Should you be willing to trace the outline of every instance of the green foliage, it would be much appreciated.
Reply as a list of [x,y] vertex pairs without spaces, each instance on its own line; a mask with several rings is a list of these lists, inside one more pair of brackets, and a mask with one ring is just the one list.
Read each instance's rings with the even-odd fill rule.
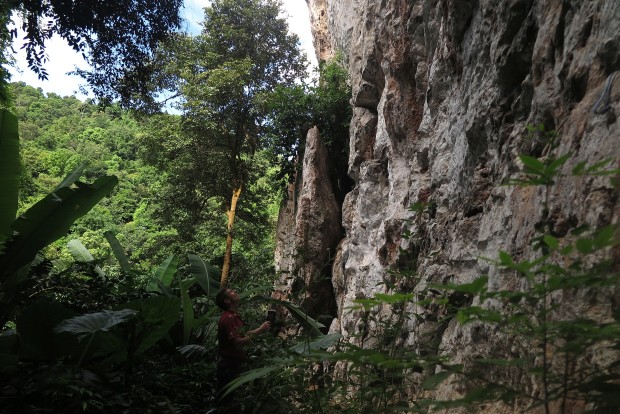
[[0,199],[0,247],[12,233],[11,226],[16,216],[18,196],[18,186],[20,174],[19,155],[19,141],[17,121],[16,117],[6,109],[2,109],[0,113],[0,189],[3,195]]
[[169,330],[177,321],[179,316],[180,302],[178,298],[174,297],[160,297],[156,296],[137,300],[118,306],[118,310],[127,309],[137,311],[136,321],[130,320],[126,327],[122,325],[120,334],[125,342],[125,348],[121,349],[121,354],[115,357],[115,361],[119,361],[119,357],[131,361],[138,355],[144,352],[154,345],[167,334]]
[[[135,142],[143,129],[139,122],[116,106],[101,110],[90,102],[81,102],[73,97],[60,97],[54,94],[45,95],[40,91],[21,83],[11,84],[14,95],[14,109],[20,120],[21,151],[23,160],[20,181],[19,214],[55,188],[73,170],[91,180],[101,175],[115,175],[120,177],[112,198],[105,199],[93,208],[93,213],[77,221],[71,229],[73,235],[62,238],[48,247],[44,254],[51,260],[71,260],[64,246],[71,239],[76,238],[82,241],[99,261],[100,267],[110,276],[119,276],[124,272],[130,279],[140,278],[168,256],[181,248],[178,235],[171,225],[156,220],[153,213],[161,210],[159,204],[163,191],[161,182],[166,176],[153,167],[144,165],[136,158],[140,142]],[[125,255],[131,266],[132,273],[127,272],[127,262],[124,270],[114,255],[119,252],[115,247],[111,250],[104,237],[106,231],[112,231],[125,248]],[[205,250],[189,247],[204,256]]]
[[324,325],[308,316],[305,312],[302,311],[300,307],[292,303],[285,301],[270,299],[270,301],[278,305],[286,308],[290,313],[293,318],[305,329],[306,333],[309,337],[315,337],[321,335],[321,329],[326,327]]
[[[26,406],[39,411],[88,412],[161,411],[160,401],[179,411],[190,412],[205,403],[192,396],[183,401],[158,381],[163,372],[180,371],[176,345],[187,344],[183,355],[206,349],[206,370],[195,381],[208,387],[213,384],[214,314],[211,298],[219,288],[213,258],[221,258],[222,214],[226,193],[199,191],[192,169],[205,161],[207,189],[229,189],[236,172],[245,182],[236,235],[243,244],[233,256],[234,282],[247,278],[247,291],[272,279],[273,226],[277,215],[281,182],[263,147],[265,115],[254,102],[256,96],[282,82],[291,84],[303,70],[303,61],[296,47],[296,39],[288,34],[276,1],[249,1],[239,9],[240,2],[215,2],[225,20],[214,18],[204,26],[222,24],[229,29],[207,31],[196,45],[213,47],[221,56],[205,55],[203,64],[210,65],[207,85],[216,89],[200,90],[202,83],[192,93],[208,95],[211,109],[223,110],[220,114],[200,113],[203,127],[192,123],[189,117],[166,116],[137,120],[115,106],[102,110],[91,103],[47,93],[21,84],[12,84],[14,110],[20,120],[21,174],[11,174],[20,187],[17,213],[29,219],[16,222],[18,233],[7,241],[12,277],[22,282],[15,313],[2,311],[3,316],[15,318],[16,331],[0,337],[0,360],[7,363],[2,372],[18,373],[12,378],[0,376],[2,390],[8,381],[20,389],[20,394],[7,399],[5,408],[17,413]],[[255,54],[252,63],[241,53],[228,60],[218,36],[239,36],[240,44]],[[252,35],[280,38],[282,45],[245,39],[232,20],[244,15]],[[179,212],[180,221],[188,224],[182,237],[167,219],[163,205],[182,205],[184,196],[196,209],[170,208],[170,217]],[[238,172],[222,167],[229,143],[234,148],[236,138],[242,138]],[[315,335],[324,328],[290,304],[290,311]],[[230,119],[240,108],[249,109],[242,134],[238,125]],[[157,288],[144,291],[150,272],[164,259],[154,278]],[[16,243],[31,250],[15,259]],[[257,44],[272,48],[276,55],[254,50]],[[180,252],[194,251],[187,264],[180,260]],[[230,91],[246,94],[228,105]],[[139,148],[142,156],[154,165],[145,165],[138,157]],[[139,382],[153,386],[151,390],[134,385]],[[55,400],[48,410],[45,406],[46,398]],[[81,175],[94,184],[79,183]],[[95,213],[76,219],[88,209]],[[312,350],[322,347],[326,342],[311,345]],[[210,147],[203,145],[213,142],[226,145]],[[111,198],[101,198],[114,188]],[[7,296],[0,298],[4,311]],[[43,255],[31,261],[40,249]],[[180,170],[188,174],[173,177]],[[196,371],[186,366],[185,373]]]
[[74,334],[93,334],[97,332],[107,332],[113,327],[128,320],[128,318],[134,317],[138,311],[127,309],[123,309],[118,311],[104,311],[96,313],[77,316],[64,320],[54,328],[54,332],[68,332]]
[[219,269],[215,268],[215,267],[204,262],[202,258],[194,254],[189,254],[188,258],[190,266],[190,270],[191,274],[205,292],[208,297],[214,297],[219,289],[219,283],[218,279],[219,275]]
[[77,183],[77,187],[63,187],[50,194],[30,208],[13,223],[12,228],[15,234],[6,244],[6,249],[0,257],[0,273],[6,275],[16,272],[33,259],[40,249],[59,238],[67,232],[74,221],[85,214],[115,187],[118,181],[117,177],[101,177],[92,184]]
[[[179,28],[181,21],[179,13],[183,1],[179,0],[160,2],[143,2],[131,0],[117,1],[111,4],[103,4],[97,1],[85,0],[76,5],[59,2],[42,2],[38,0],[25,0],[17,2],[3,2],[3,23],[7,23],[5,19],[13,12],[18,12],[23,20],[22,28],[25,32],[22,48],[25,49],[28,66],[42,79],[47,79],[48,75],[44,65],[46,61],[46,44],[53,35],[57,35],[64,39],[74,50],[80,52],[92,69],[75,71],[86,79],[93,92],[106,103],[111,103],[113,98],[120,97],[127,103],[149,83],[152,72],[147,63],[152,59],[154,50],[158,43],[166,39],[172,31]],[[4,24],[0,37],[3,55],[7,53],[8,43],[12,36],[8,36],[8,25]],[[16,36],[16,30],[13,26],[12,30]],[[1,64],[6,64],[3,58]]]
[[153,279],[148,286],[147,290],[152,291],[159,291],[161,287],[165,292],[167,289],[171,284],[173,279],[176,274],[179,262],[179,257],[176,255],[170,255],[156,270]]
[[116,177],[103,177],[90,184],[85,184],[78,182],[76,187],[61,187],[41,200],[16,219],[11,226],[13,234],[5,243],[4,249],[0,254],[0,306],[3,312],[1,320],[2,326],[10,316],[15,305],[14,298],[19,289],[19,285],[26,279],[29,263],[33,261],[40,250],[67,233],[74,221],[87,213],[90,209],[113,189],[117,182]]
[[[516,261],[508,253],[502,252],[496,264],[500,268],[513,272],[525,280],[524,290],[499,290],[489,291],[485,288],[486,278],[480,278],[476,283],[479,287],[469,292],[479,297],[483,306],[474,306],[460,309],[456,315],[460,323],[475,322],[494,325],[523,346],[523,352],[520,356],[507,359],[475,359],[478,366],[487,365],[487,369],[464,373],[472,381],[482,380],[493,386],[495,397],[507,402],[517,398],[532,398],[532,408],[542,404],[548,412],[553,404],[561,407],[561,412],[565,412],[570,400],[579,399],[590,402],[599,407],[608,404],[616,391],[607,392],[607,386],[620,378],[612,369],[614,363],[606,367],[594,365],[587,358],[592,352],[607,353],[611,358],[620,340],[620,326],[617,320],[610,321],[587,318],[558,299],[562,297],[578,298],[585,293],[590,295],[603,294],[608,288],[616,285],[620,277],[608,261],[592,260],[595,255],[619,243],[614,238],[615,226],[607,226],[592,233],[588,236],[576,237],[571,241],[564,239],[561,243],[550,234],[543,237],[544,245],[538,245],[542,255],[531,261]],[[534,396],[525,388],[520,388],[515,384],[493,381],[494,370],[510,367],[525,374],[533,374],[542,388],[542,395]],[[498,300],[505,306],[498,310],[489,309],[488,304]],[[583,384],[597,383],[597,393],[591,393],[592,389]],[[563,266],[557,263],[567,259],[571,264]],[[449,289],[460,289],[458,286],[445,286]]]
[[106,231],[104,234],[116,258],[119,263],[121,270],[126,275],[131,273],[131,267],[128,259],[119,241],[111,231]]
[[[317,126],[325,143],[329,147],[334,166],[348,165],[348,153],[349,121],[352,115],[352,108],[349,102],[351,95],[348,74],[340,54],[328,62],[322,62],[317,71],[318,79],[312,85],[305,84],[290,86],[278,86],[275,90],[260,96],[262,104],[269,116],[267,140],[273,153],[280,165],[281,174],[291,180],[295,178],[295,170],[303,157],[306,134],[311,127]],[[346,180],[346,171],[338,171],[339,178]]]
[[[296,36],[289,34],[286,21],[280,14],[281,3],[270,0],[217,0],[206,6],[202,33],[195,37],[180,35],[163,46],[160,53],[162,87],[178,94],[183,115],[175,128],[168,126],[160,127],[165,116],[155,117],[152,122],[153,127],[141,138],[148,143],[144,158],[155,165],[164,165],[168,173],[160,217],[175,227],[184,242],[197,243],[206,232],[211,243],[220,236],[219,243],[223,248],[222,279],[227,280],[233,253],[232,238],[239,245],[253,244],[254,240],[265,241],[264,233],[274,225],[266,213],[275,197],[264,193],[264,183],[257,185],[260,179],[270,174],[265,149],[265,126],[269,117],[259,104],[258,97],[280,85],[292,85],[303,75],[305,62],[298,48]],[[245,259],[250,254],[251,246],[240,248]],[[251,231],[262,235],[258,237],[245,236]]]

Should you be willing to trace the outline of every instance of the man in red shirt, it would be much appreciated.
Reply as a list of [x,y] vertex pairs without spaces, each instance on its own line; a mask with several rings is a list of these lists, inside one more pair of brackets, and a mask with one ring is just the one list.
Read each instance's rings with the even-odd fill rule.
[[243,362],[245,358],[243,347],[251,342],[251,337],[269,331],[271,324],[269,321],[265,322],[256,329],[242,333],[241,328],[245,325],[238,314],[239,300],[239,296],[233,289],[223,289],[218,292],[215,303],[224,311],[221,316],[218,322],[218,349],[219,357],[217,367],[218,386],[221,392],[223,387],[238,376],[241,372]]

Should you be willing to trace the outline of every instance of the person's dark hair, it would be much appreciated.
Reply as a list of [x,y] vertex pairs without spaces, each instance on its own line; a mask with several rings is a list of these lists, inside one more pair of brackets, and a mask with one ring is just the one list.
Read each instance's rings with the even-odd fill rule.
[[225,288],[219,291],[216,296],[215,301],[216,305],[221,309],[224,310],[228,310],[228,306],[229,306],[225,301],[228,297],[227,289]]

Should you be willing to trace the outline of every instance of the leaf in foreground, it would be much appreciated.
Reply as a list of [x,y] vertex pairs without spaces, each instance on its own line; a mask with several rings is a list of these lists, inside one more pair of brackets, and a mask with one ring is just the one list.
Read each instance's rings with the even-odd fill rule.
[[124,309],[116,311],[105,311],[78,316],[65,320],[56,326],[54,330],[56,332],[67,332],[75,334],[84,334],[93,333],[99,331],[107,331],[114,326],[124,322],[138,313],[137,311],[129,309]]

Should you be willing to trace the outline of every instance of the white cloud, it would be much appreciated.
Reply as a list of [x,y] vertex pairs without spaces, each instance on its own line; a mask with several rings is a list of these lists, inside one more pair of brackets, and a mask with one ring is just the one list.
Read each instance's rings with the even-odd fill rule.
[[48,80],[42,80],[31,70],[28,67],[26,59],[26,51],[22,49],[24,33],[20,30],[17,37],[13,43],[13,47],[17,52],[15,56],[16,62],[16,66],[8,69],[12,76],[10,81],[22,81],[34,87],[40,87],[46,92],[53,92],[62,96],[74,95],[82,99],[87,98],[79,92],[79,86],[84,82],[79,76],[67,74],[77,68],[86,68],[87,66],[81,54],[75,52],[63,39],[56,35],[46,43],[46,55],[48,60],[43,64],[48,74]]
[[[35,73],[28,69],[25,57],[25,50],[21,50],[23,35],[21,31],[13,45],[17,52],[16,57],[16,68],[9,69],[12,75],[11,81],[22,81],[32,86],[41,88],[46,93],[53,92],[62,96],[76,95],[80,99],[87,98],[79,92],[79,87],[85,83],[81,78],[75,75],[71,76],[67,74],[77,67],[86,68],[86,64],[80,54],[75,52],[61,37],[55,35],[46,45],[46,51],[48,58],[45,67],[49,76],[47,81],[40,80]],[[308,10],[305,0],[283,0],[283,8],[289,22],[289,30],[299,36],[301,49],[307,54],[309,60],[313,66],[317,65],[311,34]],[[200,33],[203,16],[203,8],[209,4],[211,0],[185,0],[182,12],[185,22],[183,29],[189,33],[196,34]]]
[[289,28],[293,33],[297,34],[300,40],[300,45],[307,55],[309,60],[315,68],[317,65],[315,51],[312,40],[308,7],[305,0],[283,0],[283,7],[288,18]]

